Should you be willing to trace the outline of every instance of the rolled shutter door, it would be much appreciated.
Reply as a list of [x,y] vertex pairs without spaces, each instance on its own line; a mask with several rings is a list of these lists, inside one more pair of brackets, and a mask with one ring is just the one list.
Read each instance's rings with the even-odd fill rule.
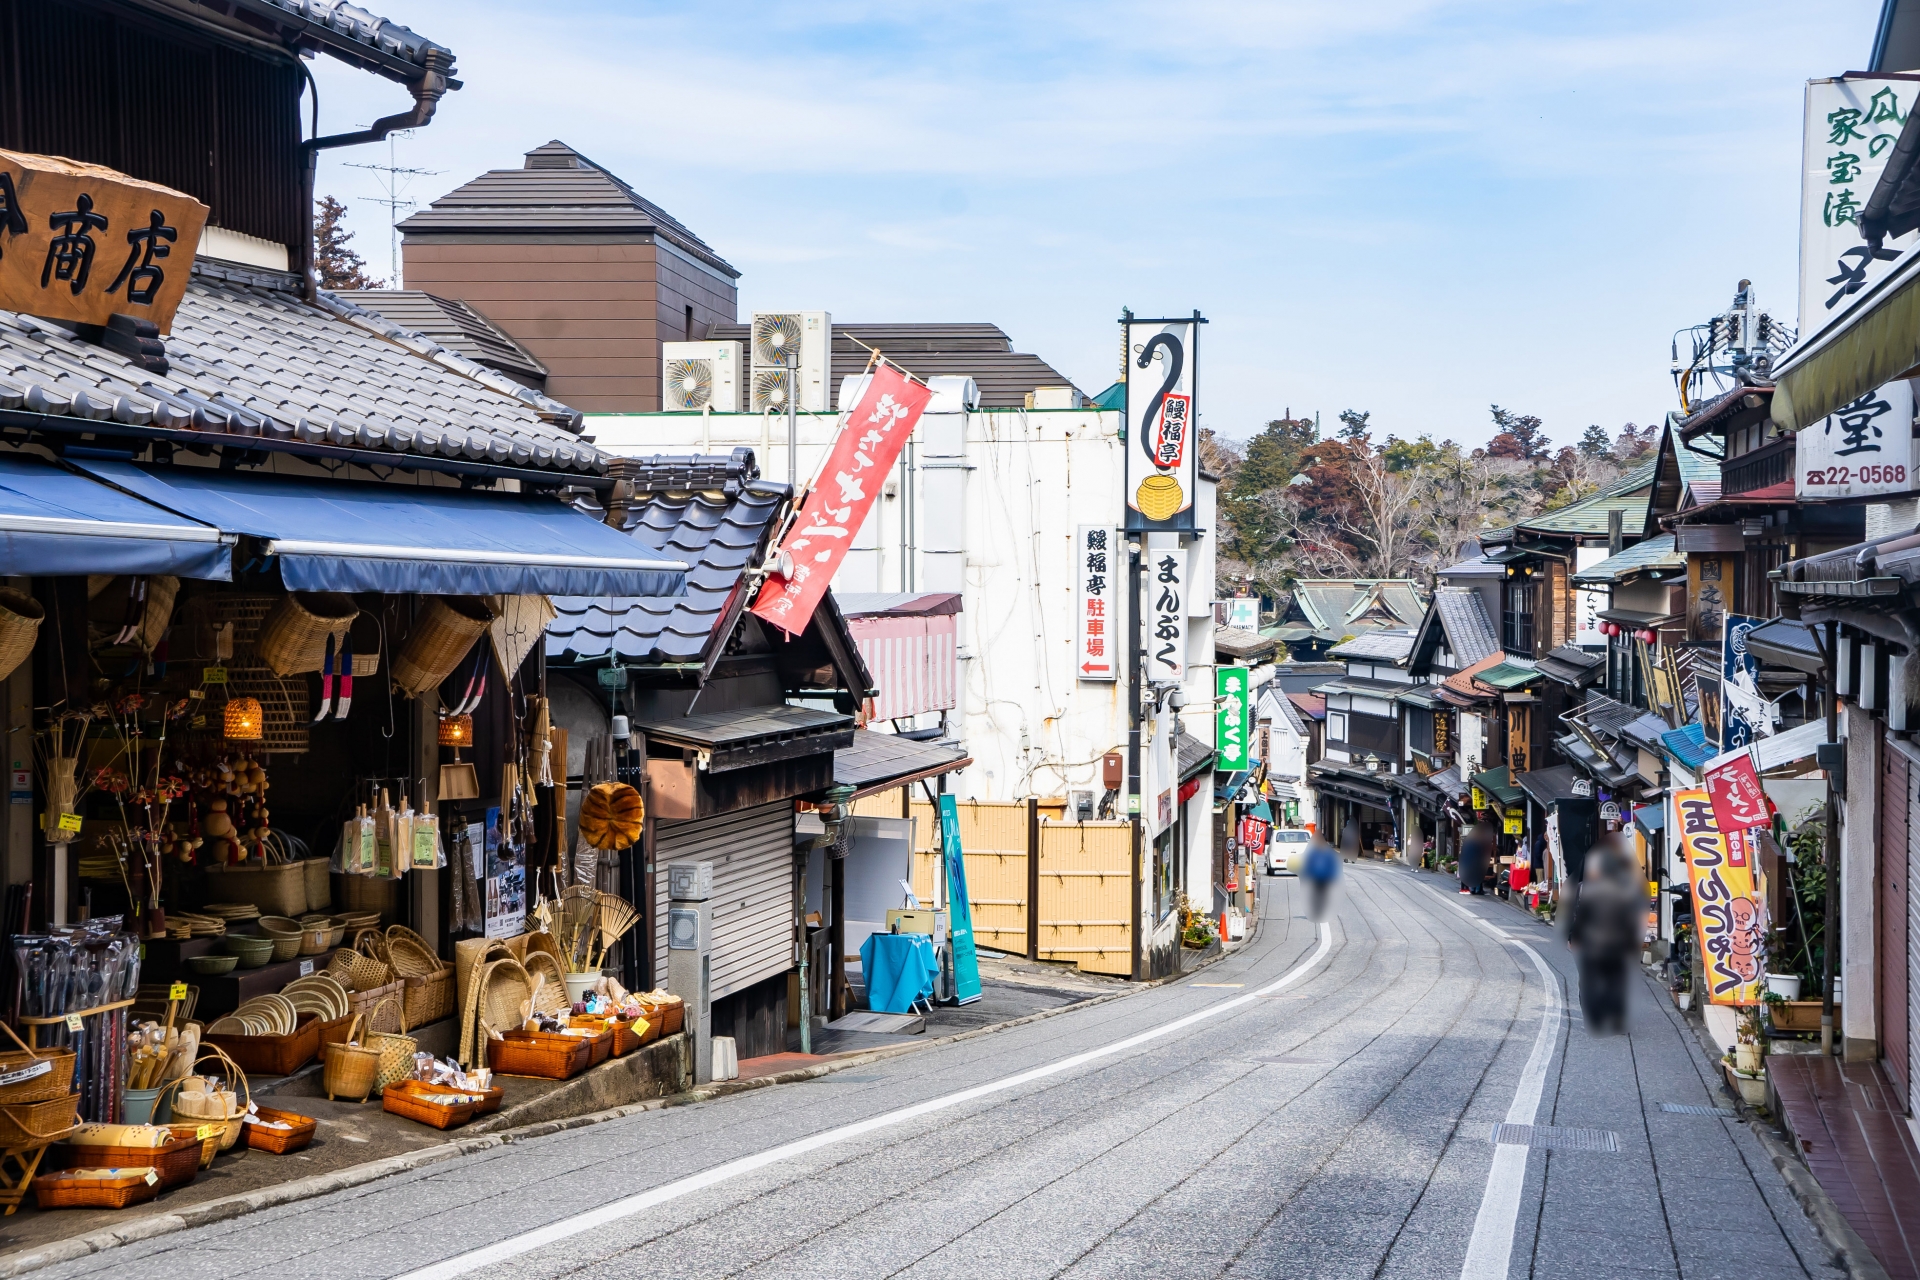
[[[794,810],[789,800],[712,818],[656,822],[656,864],[660,887],[665,889],[667,863],[679,861],[710,861],[714,868],[713,925],[709,999],[719,999],[793,968],[794,888],[793,852]],[[663,900],[655,922],[656,974],[667,973],[667,905]]]

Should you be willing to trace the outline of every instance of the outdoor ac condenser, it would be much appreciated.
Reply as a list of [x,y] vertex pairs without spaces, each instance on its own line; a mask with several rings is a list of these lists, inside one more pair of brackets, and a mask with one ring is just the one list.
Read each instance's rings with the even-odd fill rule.
[[826,412],[831,410],[831,318],[827,312],[754,312],[751,317],[749,334],[750,410],[757,412],[768,409],[785,410],[785,376],[790,352],[798,349],[797,409],[808,412]]
[[741,409],[742,351],[740,343],[731,341],[662,342],[662,408],[668,411],[692,411],[737,412]]

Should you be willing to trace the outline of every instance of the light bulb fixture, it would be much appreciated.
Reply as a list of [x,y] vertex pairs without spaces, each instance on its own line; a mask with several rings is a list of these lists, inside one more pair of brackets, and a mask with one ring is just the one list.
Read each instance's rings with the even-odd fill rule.
[[238,697],[225,703],[223,721],[224,737],[229,740],[240,741],[257,741],[264,737],[264,715],[260,701],[251,697]]
[[473,742],[473,716],[463,715],[443,715],[438,722],[438,741],[439,745],[456,749],[471,746]]

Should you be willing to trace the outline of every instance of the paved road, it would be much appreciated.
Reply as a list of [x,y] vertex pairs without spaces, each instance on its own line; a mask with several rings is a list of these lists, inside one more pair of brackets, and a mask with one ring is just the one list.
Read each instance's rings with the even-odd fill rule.
[[[1294,881],[1265,881],[1265,919],[1253,944],[1186,981],[872,1066],[565,1133],[43,1272],[168,1280],[478,1274],[493,1277],[1462,1276],[1730,1277],[1741,1280],[1840,1275],[1751,1134],[1735,1119],[1664,1112],[1659,1103],[1714,1105],[1704,1058],[1667,1001],[1637,990],[1630,1037],[1595,1041],[1563,1010],[1574,1001],[1569,964],[1550,933],[1503,904],[1444,893],[1444,882],[1394,868],[1352,866],[1327,929],[1302,917]],[[1617,1151],[1494,1147],[1493,1125],[1529,1114],[1536,1125],[1610,1132]],[[1495,1151],[1514,1175],[1503,1200]]]

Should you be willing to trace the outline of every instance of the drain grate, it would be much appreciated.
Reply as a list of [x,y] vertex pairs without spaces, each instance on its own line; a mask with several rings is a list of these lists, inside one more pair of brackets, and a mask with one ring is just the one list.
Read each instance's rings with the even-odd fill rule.
[[1674,1114],[1730,1117],[1737,1116],[1733,1109],[1712,1106],[1663,1102],[1658,1105],[1661,1111]]
[[1618,1134],[1612,1131],[1503,1123],[1493,1125],[1489,1140],[1496,1145],[1515,1145],[1556,1150],[1618,1153]]

